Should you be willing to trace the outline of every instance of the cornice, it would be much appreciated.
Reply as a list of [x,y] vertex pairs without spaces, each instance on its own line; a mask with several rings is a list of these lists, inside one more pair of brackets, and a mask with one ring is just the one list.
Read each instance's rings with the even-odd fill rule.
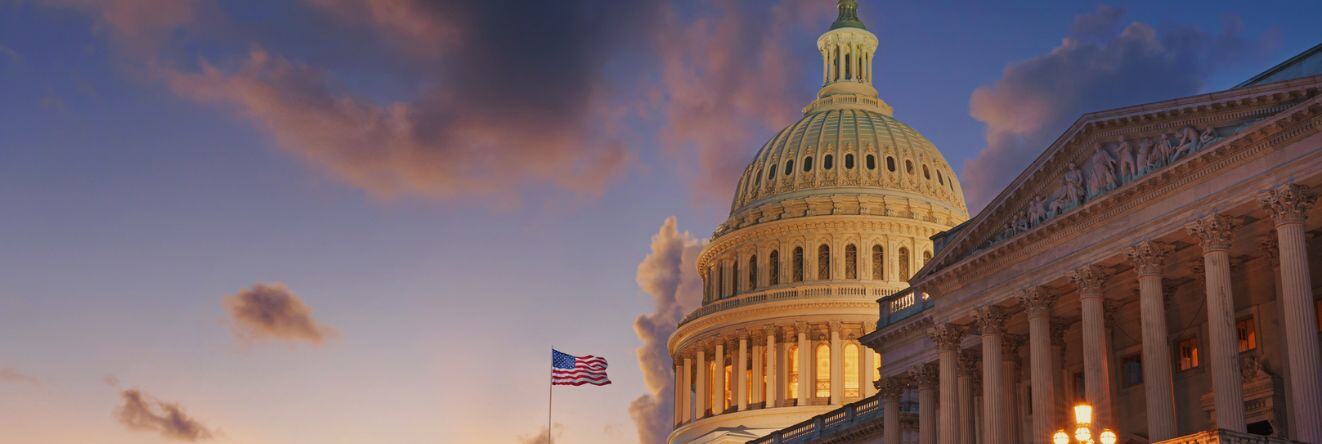
[[[876,303],[873,299],[865,297],[856,299],[808,299],[785,302],[763,304],[717,312],[682,325],[668,339],[668,347],[671,353],[689,347],[694,340],[701,341],[713,330],[722,329],[734,324],[765,322],[772,318],[787,318],[774,323],[786,323],[815,317],[834,316],[831,320],[841,320],[848,323],[875,323],[879,314]],[[840,319],[840,316],[856,316],[860,319]]]

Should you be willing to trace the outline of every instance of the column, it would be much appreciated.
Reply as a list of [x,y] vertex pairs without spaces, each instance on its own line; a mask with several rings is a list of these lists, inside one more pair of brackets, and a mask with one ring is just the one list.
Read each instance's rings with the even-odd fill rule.
[[931,328],[927,332],[932,341],[936,344],[938,352],[939,380],[939,393],[940,407],[938,425],[943,435],[942,440],[947,443],[954,443],[959,441],[959,395],[957,386],[959,349],[964,332],[959,326],[951,324],[942,324]]
[[1043,444],[1047,444],[1055,430],[1055,401],[1052,353],[1051,307],[1057,297],[1038,287],[1032,287],[1023,291],[1020,296],[1020,304],[1024,307],[1029,325],[1029,349],[1032,417],[1031,438],[1029,442]]
[[713,381],[711,381],[712,392],[711,411],[712,415],[718,415],[724,413],[725,409],[725,385],[724,368],[726,360],[725,357],[725,343],[726,339],[723,337],[718,337],[715,341],[715,350],[713,360],[715,366],[715,370],[712,375]]
[[1294,439],[1305,442],[1322,442],[1322,371],[1322,361],[1319,357],[1319,348],[1316,330],[1317,322],[1313,297],[1304,224],[1307,211],[1315,205],[1318,195],[1309,188],[1294,184],[1287,184],[1262,194],[1259,202],[1273,217],[1277,234],[1280,264],[1280,293],[1288,364],[1290,372],[1289,389],[1292,395],[1293,424],[1297,435]]
[[1001,385],[1003,380],[1001,361],[1005,314],[995,306],[987,306],[976,311],[976,320],[981,332],[982,348],[983,414],[984,424],[981,436],[986,438],[987,444],[1011,444],[1004,441],[1005,436],[1005,425],[1008,419],[1003,409],[1004,404],[1005,388]]
[[876,388],[874,384],[874,380],[879,369],[873,367],[874,358],[872,354],[876,353],[870,348],[860,343],[858,345],[862,351],[862,376],[861,383],[864,397],[870,397],[876,393]]
[[1140,242],[1126,253],[1138,276],[1141,319],[1142,363],[1148,434],[1152,442],[1178,437],[1178,426],[1175,414],[1172,368],[1161,274],[1165,259],[1173,249],[1170,245],[1156,241]]
[[696,363],[695,373],[696,377],[694,399],[694,415],[695,419],[701,419],[706,417],[707,403],[710,398],[707,394],[707,368],[705,352],[705,343],[698,346],[695,359]]
[[675,362],[674,369],[674,375],[672,399],[673,413],[673,426],[677,426],[682,423],[682,392],[683,388],[682,379],[682,374],[683,368],[681,364]]
[[736,386],[732,392],[737,397],[736,404],[738,411],[743,411],[747,409],[748,397],[748,383],[745,370],[748,364],[748,340],[747,333],[741,331],[738,340],[738,344],[737,361],[732,369]]
[[843,404],[843,345],[840,338],[842,326],[839,321],[830,323],[830,405],[839,405]]
[[1084,365],[1085,397],[1094,408],[1097,421],[1108,427],[1115,428],[1115,423],[1112,412],[1109,364],[1109,351],[1106,346],[1105,308],[1102,287],[1106,277],[1104,272],[1099,266],[1089,265],[1074,271],[1071,277],[1073,282],[1079,287],[1082,317],[1081,321]]
[[961,353],[959,360],[959,376],[957,380],[958,402],[958,440],[951,439],[947,442],[957,442],[961,444],[976,444],[974,408],[974,389],[973,382],[979,369],[977,357],[971,353]]
[[766,361],[766,385],[765,408],[771,408],[776,406],[780,393],[777,387],[777,378],[778,350],[776,340],[777,331],[775,326],[770,326],[765,328],[766,338],[766,344],[765,349],[767,354]]
[[1072,415],[1068,410],[1068,399],[1066,395],[1066,376],[1063,369],[1067,350],[1064,338],[1071,325],[1062,319],[1053,318],[1051,322],[1051,335],[1053,392],[1056,394],[1052,420],[1055,424],[1072,424]]
[[797,405],[802,406],[809,404],[811,375],[809,370],[812,366],[810,364],[810,344],[807,337],[807,325],[800,323],[797,329],[798,353],[798,396]]
[[1007,420],[1003,423],[1006,443],[1020,443],[1019,432],[1020,417],[1017,403],[1019,371],[1018,360],[1018,351],[1023,342],[1022,338],[1014,335],[1004,334],[1002,340],[1002,368],[1003,406],[1003,414]]
[[752,390],[749,395],[749,404],[755,404],[764,402],[765,396],[764,392],[765,388],[764,367],[765,369],[764,358],[765,354],[764,350],[764,346],[757,343],[762,342],[757,338],[750,338],[753,343],[750,350],[752,362],[752,384],[751,382]]
[[683,362],[682,389],[680,393],[681,417],[681,423],[688,423],[692,418],[692,395],[691,391],[692,385],[692,372],[693,364],[691,357],[684,357]]
[[921,366],[913,372],[913,378],[918,390],[919,404],[919,444],[935,444],[938,432],[936,423],[937,403],[936,389],[939,382],[939,372],[936,363],[929,363]]
[[895,377],[888,377],[882,379],[878,388],[883,402],[883,443],[890,444],[897,444],[901,442],[902,431],[899,418],[900,414],[900,407],[899,402],[905,387],[904,383]]
[[[1216,427],[1243,433],[1246,429],[1242,392],[1242,383],[1236,331],[1234,327],[1235,317],[1230,277],[1229,250],[1238,221],[1227,215],[1216,214],[1196,220],[1186,225],[1187,232],[1198,239],[1203,252],[1206,280],[1206,304],[1208,311],[1208,352],[1214,397]],[[1316,410],[1308,413],[1316,414]]]

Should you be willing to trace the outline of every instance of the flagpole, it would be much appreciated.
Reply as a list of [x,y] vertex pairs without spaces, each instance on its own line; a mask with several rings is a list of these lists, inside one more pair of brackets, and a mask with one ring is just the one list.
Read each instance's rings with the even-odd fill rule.
[[554,363],[554,348],[552,345],[553,356],[551,372],[549,372],[548,389],[548,409],[547,444],[552,444],[552,433],[551,429],[552,421],[552,401],[553,397]]

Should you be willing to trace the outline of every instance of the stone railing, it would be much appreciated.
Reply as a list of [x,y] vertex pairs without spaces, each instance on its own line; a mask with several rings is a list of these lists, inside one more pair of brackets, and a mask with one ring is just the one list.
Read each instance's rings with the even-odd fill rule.
[[934,304],[927,294],[914,291],[910,289],[888,296],[879,300],[880,315],[877,325],[878,330],[900,322],[926,310],[931,308]]
[[1206,431],[1167,440],[1155,442],[1152,444],[1299,444],[1299,442],[1281,438],[1234,432],[1223,429]]
[[[807,443],[866,423],[881,422],[883,411],[880,395],[875,395],[856,402],[848,404],[838,409],[818,415],[812,418],[749,442],[751,444],[794,444]],[[901,414],[917,414],[917,404],[906,403],[901,406]]]
[[886,284],[874,283],[827,281],[827,282],[810,284],[796,283],[791,286],[781,286],[747,292],[728,298],[709,303],[688,314],[679,325],[683,325],[693,320],[709,314],[729,309],[771,302],[810,298],[856,298],[870,300],[889,296],[895,294],[895,290]]

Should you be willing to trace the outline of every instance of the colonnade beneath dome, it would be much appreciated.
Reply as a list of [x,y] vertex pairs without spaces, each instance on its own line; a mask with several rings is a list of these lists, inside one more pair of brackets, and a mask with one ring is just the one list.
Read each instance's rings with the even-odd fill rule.
[[720,414],[779,407],[840,405],[875,395],[879,356],[856,339],[871,329],[869,324],[834,322],[798,322],[782,325],[775,324],[716,333],[694,341],[689,347],[676,352],[675,373],[675,427]]
[[1309,269],[1317,269],[1319,221],[1308,217],[1318,195],[1307,187],[1289,182],[1260,193],[1255,204],[1192,217],[1174,231],[1156,233],[1134,244],[1111,246],[1066,276],[1042,276],[1040,282],[990,291],[975,311],[930,326],[924,333],[937,348],[935,361],[920,362],[879,381],[884,405],[884,443],[899,442],[901,408],[891,408],[905,391],[918,391],[919,443],[1047,443],[1054,430],[1068,427],[1068,406],[1082,401],[1094,405],[1096,421],[1117,431],[1123,440],[1136,439],[1155,443],[1212,428],[1289,437],[1300,442],[1322,442],[1322,351],[1319,347],[1322,307]]

